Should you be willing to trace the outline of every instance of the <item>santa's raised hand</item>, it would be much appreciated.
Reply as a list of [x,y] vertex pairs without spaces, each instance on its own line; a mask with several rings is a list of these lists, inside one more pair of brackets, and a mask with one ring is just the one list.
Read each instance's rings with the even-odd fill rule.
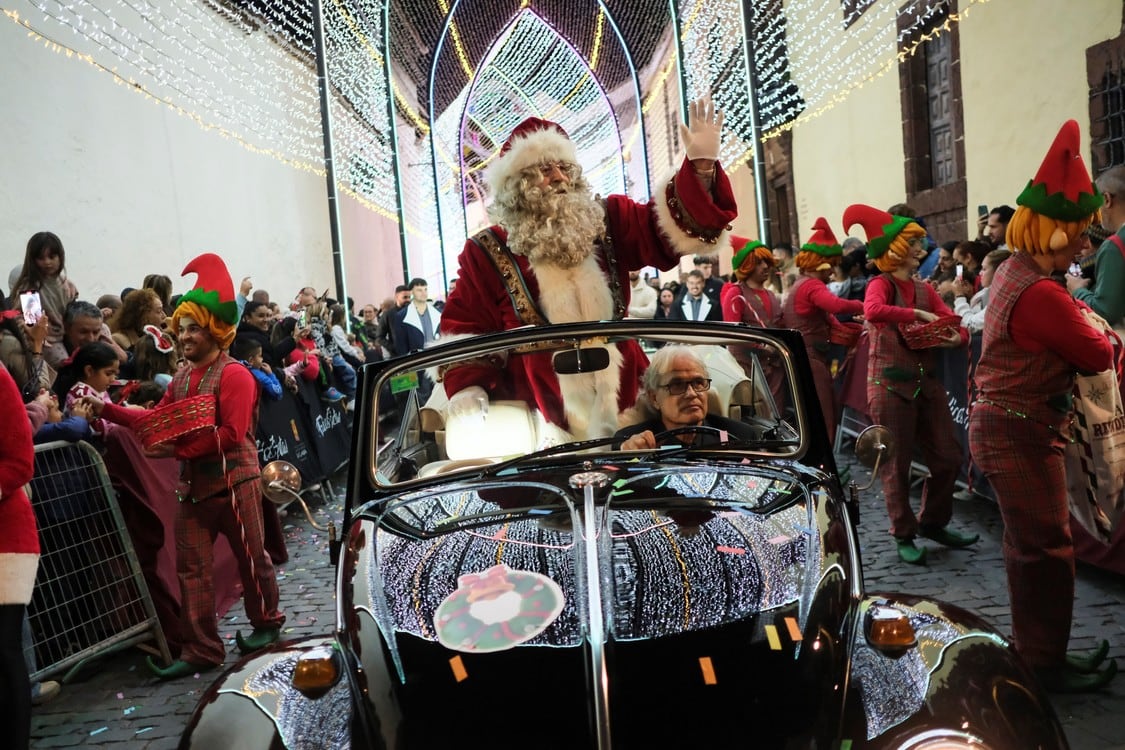
[[680,134],[685,146],[687,159],[691,161],[696,171],[702,174],[712,171],[719,154],[723,117],[722,112],[717,111],[709,94],[689,104],[688,125],[680,124]]

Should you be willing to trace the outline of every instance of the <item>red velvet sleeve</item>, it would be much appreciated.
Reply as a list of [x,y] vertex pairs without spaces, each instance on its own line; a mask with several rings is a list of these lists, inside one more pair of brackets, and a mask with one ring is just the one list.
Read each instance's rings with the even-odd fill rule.
[[182,460],[220,454],[223,448],[235,445],[248,433],[257,401],[258,393],[256,381],[248,369],[242,366],[231,364],[223,369],[220,382],[218,407],[220,423],[217,430],[201,432],[198,436],[176,443],[175,456]]
[[23,405],[19,390],[8,371],[0,365],[0,404],[5,415],[6,427],[0,431],[0,491],[2,495],[0,502],[13,495],[32,479],[34,468],[34,449],[32,439],[31,424]]
[[1048,278],[1033,284],[1020,295],[1012,310],[1009,326],[1013,341],[1022,348],[1033,353],[1049,351],[1061,357],[1078,370],[1084,372],[1101,372],[1112,365],[1112,347],[1107,337],[1087,323],[1079,308],[1064,287]]
[[913,308],[901,307],[894,305],[895,293],[891,283],[883,276],[877,276],[867,284],[863,306],[863,312],[866,321],[877,325],[907,323],[915,320]]

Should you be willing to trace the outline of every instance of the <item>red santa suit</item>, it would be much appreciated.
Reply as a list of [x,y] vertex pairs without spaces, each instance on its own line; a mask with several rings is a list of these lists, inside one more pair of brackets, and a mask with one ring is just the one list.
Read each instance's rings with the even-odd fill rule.
[[[560,323],[624,318],[630,295],[629,271],[651,265],[663,271],[677,265],[679,255],[705,252],[718,242],[737,212],[729,179],[716,164],[713,187],[706,190],[687,159],[659,193],[659,198],[644,205],[620,194],[605,198],[605,232],[589,256],[571,268],[544,262],[534,266],[526,257],[508,250],[506,230],[497,225],[467,241],[459,258],[458,283],[442,311],[442,331],[447,338],[508,330],[532,323]],[[472,386],[482,387],[492,399],[518,399],[536,407],[548,421],[566,429],[579,439],[615,432],[617,412],[634,405],[647,359],[634,341],[611,348],[611,366],[603,372],[558,377],[551,366],[551,352],[514,353],[506,362],[479,360],[440,373],[448,396]],[[499,168],[510,175],[532,165],[558,160],[578,163],[574,148],[559,126],[534,119],[519,125],[490,174],[490,182]],[[511,285],[497,270],[497,256],[515,271]],[[526,289],[526,298],[513,297],[513,289]]]

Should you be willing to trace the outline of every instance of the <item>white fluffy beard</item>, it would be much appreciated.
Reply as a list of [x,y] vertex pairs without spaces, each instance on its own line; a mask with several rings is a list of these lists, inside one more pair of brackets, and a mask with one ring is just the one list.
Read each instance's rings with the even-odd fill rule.
[[568,187],[543,189],[521,181],[522,189],[510,203],[498,203],[493,206],[494,217],[508,231],[508,245],[514,253],[525,255],[532,264],[549,263],[566,268],[575,266],[590,255],[604,225],[604,213],[602,207],[591,195],[587,183],[582,179]]

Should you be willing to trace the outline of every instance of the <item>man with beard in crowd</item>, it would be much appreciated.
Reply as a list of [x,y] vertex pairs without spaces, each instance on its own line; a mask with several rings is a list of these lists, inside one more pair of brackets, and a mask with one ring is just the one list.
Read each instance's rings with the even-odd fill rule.
[[[491,215],[497,224],[469,239],[459,259],[458,286],[449,296],[441,317],[444,340],[536,324],[622,319],[630,302],[629,270],[652,266],[664,271],[676,265],[681,255],[705,254],[727,244],[725,233],[737,210],[730,182],[717,162],[722,120],[708,98],[691,104],[689,126],[680,126],[687,154],[676,173],[657,187],[654,200],[645,205],[619,194],[596,200],[579,165],[575,146],[561,126],[534,117],[516,127],[487,173],[493,199]],[[441,372],[452,416],[486,412],[490,399],[519,399],[537,408],[547,420],[581,439],[614,434],[619,411],[633,405],[647,359],[635,341],[610,348],[611,366],[602,372],[556,377],[548,352],[515,354],[502,366],[481,361]],[[516,299],[518,304],[496,304],[499,299]]]

